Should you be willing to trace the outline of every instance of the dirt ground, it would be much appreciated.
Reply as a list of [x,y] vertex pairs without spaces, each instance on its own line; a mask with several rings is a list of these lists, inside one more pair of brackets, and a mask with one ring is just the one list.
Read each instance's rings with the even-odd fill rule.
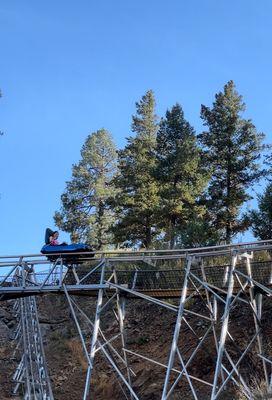
[[[61,296],[48,295],[38,298],[38,304],[41,328],[43,334],[45,351],[55,400],[78,400],[82,397],[87,369],[87,362],[82,350],[81,343],[65,299]],[[175,322],[175,312],[141,300],[127,300],[126,304],[125,335],[128,350],[156,360],[160,363],[167,364]],[[129,365],[136,375],[132,378],[133,388],[141,400],[159,400],[161,396],[165,373],[165,368],[127,353]],[[15,344],[12,340],[12,333],[15,327],[11,312],[12,302],[1,305],[0,319],[2,324],[9,324],[8,329],[2,335],[2,339],[0,343],[0,374],[1,400],[14,399],[11,395],[12,386],[11,382],[12,374],[16,367],[16,360],[12,360],[11,357]],[[93,400],[119,400],[127,398],[120,380],[106,361],[100,350],[95,357],[94,371],[91,383],[91,390],[89,398]],[[232,329],[231,333],[235,340],[228,343],[229,353],[233,355],[242,350],[254,333],[254,326],[251,313],[248,308],[236,307],[231,316],[232,320]],[[200,350],[188,369],[188,373],[211,383],[216,354],[213,335],[211,331],[207,336],[204,346]],[[189,324],[182,323],[179,346],[186,362],[199,342],[197,337],[202,337],[207,330],[208,324],[204,319],[200,320],[191,315],[187,315],[186,319]],[[240,370],[245,372],[248,377],[248,382],[262,381],[261,361],[253,355],[253,351],[243,358]],[[119,332],[119,326],[111,309],[109,309],[101,315],[101,327],[106,338],[111,338]],[[184,399],[188,400],[192,398],[187,380],[184,376],[177,385],[169,399],[173,400]],[[86,297],[76,297],[76,302],[93,321],[96,300]],[[264,306],[263,330],[266,338],[272,333],[271,306],[268,298]],[[204,400],[209,398],[210,388],[194,380],[194,385],[200,398]],[[88,349],[91,340],[89,323],[78,314]],[[189,308],[195,312],[205,314],[205,305],[199,300],[194,300]],[[241,395],[231,389],[222,393],[221,399],[244,399]],[[122,354],[121,341],[119,337],[111,343]],[[122,363],[115,361],[125,375],[127,370]],[[177,359],[174,364],[174,368],[181,369]],[[177,373],[172,373],[171,382],[177,377]],[[115,355],[110,351],[111,356],[116,360]]]

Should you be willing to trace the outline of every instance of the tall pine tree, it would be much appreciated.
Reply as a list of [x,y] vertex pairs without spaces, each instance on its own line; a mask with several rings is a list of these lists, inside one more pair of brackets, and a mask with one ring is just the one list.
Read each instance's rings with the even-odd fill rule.
[[115,241],[120,244],[137,245],[150,249],[153,240],[157,233],[155,226],[155,210],[158,203],[158,190],[157,183],[153,175],[156,162],[155,152],[156,144],[156,137],[158,126],[155,111],[155,100],[153,92],[150,89],[136,104],[136,114],[132,118],[132,130],[136,135],[127,139],[127,144],[124,149],[118,152],[118,168],[119,172],[115,182],[118,193],[114,202],[114,208],[118,215],[118,221],[114,227]]
[[166,234],[166,238],[170,248],[174,247],[179,232],[186,230],[188,233],[188,225],[193,220],[201,219],[205,211],[204,207],[197,203],[206,186],[208,177],[201,164],[200,150],[198,147],[194,129],[185,119],[183,111],[180,105],[176,104],[171,110],[166,112],[166,116],[161,121],[157,136],[157,160],[156,175],[159,185],[160,204],[158,218],[158,223]]
[[242,118],[242,113],[245,109],[245,105],[236,90],[233,81],[229,81],[224,87],[224,91],[216,94],[212,109],[203,105],[201,106],[201,117],[208,129],[199,135],[199,139],[204,149],[203,155],[206,161],[207,168],[211,173],[211,178],[207,194],[207,206],[209,210],[209,216],[212,223],[216,230],[221,233],[221,240],[229,243],[236,234],[245,230],[247,226],[243,218],[239,218],[241,208],[245,202],[251,198],[247,190],[263,176],[264,172],[260,167],[258,162],[263,147],[262,142],[264,135],[257,132],[251,120]]
[[115,195],[115,189],[112,183],[113,178],[116,173],[117,152],[111,136],[106,130],[101,129],[88,136],[81,150],[81,159],[78,164],[74,165],[72,169],[72,179],[66,185],[66,189],[61,198],[62,206],[60,212],[56,212],[54,217],[56,225],[62,230],[70,233],[72,240],[81,240],[89,244],[96,249],[103,249],[113,242],[110,229],[114,221],[114,214],[108,205],[108,199]]

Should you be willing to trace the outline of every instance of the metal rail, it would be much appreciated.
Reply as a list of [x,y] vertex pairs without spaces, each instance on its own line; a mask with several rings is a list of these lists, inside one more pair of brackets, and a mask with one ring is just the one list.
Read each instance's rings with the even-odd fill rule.
[[[267,240],[248,242],[240,242],[233,244],[226,244],[211,246],[180,249],[140,249],[134,250],[128,249],[111,250],[87,252],[73,252],[72,255],[85,255],[89,258],[94,256],[98,256],[102,258],[109,258],[111,254],[112,256],[122,255],[127,255],[131,256],[142,255],[167,254],[177,254],[182,255],[192,254],[194,255],[198,253],[202,254],[205,253],[209,253],[212,255],[218,252],[224,252],[227,254],[233,250],[249,248],[255,248],[255,249],[267,247],[272,248],[272,239]],[[20,259],[20,257],[26,258],[41,257],[45,257],[40,253],[34,253],[36,254],[14,255],[4,255],[0,256],[0,259]],[[57,256],[64,256],[72,253],[65,253],[53,253]]]

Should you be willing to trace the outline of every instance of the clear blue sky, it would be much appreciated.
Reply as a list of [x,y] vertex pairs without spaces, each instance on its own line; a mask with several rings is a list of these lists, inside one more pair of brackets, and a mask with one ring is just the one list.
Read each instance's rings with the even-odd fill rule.
[[258,129],[267,134],[267,141],[271,140],[272,44],[272,1],[232,0],[225,1],[211,0],[170,0],[130,0],[101,1],[79,0],[38,1],[30,0],[0,0],[0,86],[3,96],[0,102],[0,129],[6,133],[0,140],[0,254],[13,254],[39,251],[43,242],[44,228],[53,225],[52,215],[60,205],[60,196],[71,173],[71,165],[78,161],[80,149],[87,135],[94,130],[104,127],[111,131],[119,147],[123,146],[130,131],[131,116],[135,109],[135,102],[150,88],[154,90],[157,100],[157,112],[160,116],[177,101],[182,104],[186,116],[199,132],[202,128],[199,117],[200,103],[210,105],[216,92],[230,79],[234,80],[247,105],[247,116],[252,118]]

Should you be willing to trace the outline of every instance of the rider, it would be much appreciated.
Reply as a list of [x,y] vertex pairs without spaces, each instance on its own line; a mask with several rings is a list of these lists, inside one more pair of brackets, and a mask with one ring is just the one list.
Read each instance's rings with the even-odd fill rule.
[[60,244],[58,241],[59,233],[58,231],[54,231],[50,237],[49,238],[49,243],[51,246],[55,246],[68,245],[66,244],[68,243],[64,242]]

